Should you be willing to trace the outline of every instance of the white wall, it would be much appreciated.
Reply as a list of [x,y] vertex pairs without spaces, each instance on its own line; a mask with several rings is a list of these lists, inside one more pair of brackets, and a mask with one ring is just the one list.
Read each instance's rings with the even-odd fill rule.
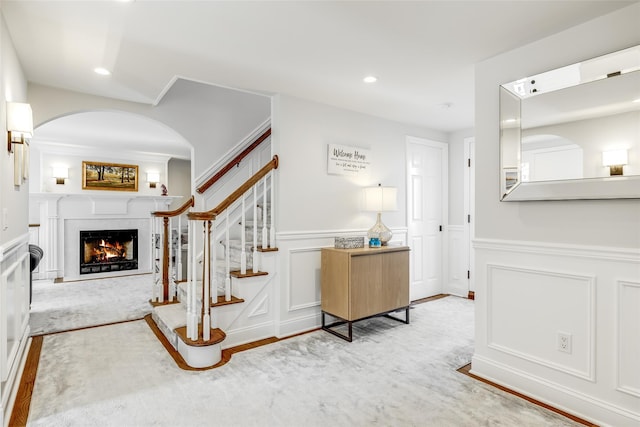
[[[335,236],[364,235],[375,221],[374,213],[360,211],[362,187],[380,183],[398,188],[398,212],[383,213],[383,222],[394,231],[393,241],[406,244],[406,135],[415,136],[437,141],[447,142],[446,134],[398,123],[279,94],[273,101],[273,127],[272,142],[273,152],[279,156],[280,164],[276,178],[277,245],[279,249],[278,298],[279,321],[278,334],[282,336],[320,326],[320,248],[333,245]],[[337,144],[365,148],[371,151],[370,173],[361,177],[327,174],[327,144]]]
[[164,124],[182,136],[198,153],[192,165],[193,174],[196,178],[204,172],[270,116],[270,98],[262,96],[179,79],[156,106],[116,100],[108,98],[83,94],[30,83],[29,88],[29,100],[34,112],[34,127],[58,117],[77,112],[104,110],[129,112],[145,116]]
[[[52,146],[40,145],[31,149],[31,156],[34,161],[32,165],[31,193],[40,193],[89,194],[94,193],[105,194],[105,191],[95,190],[82,190],[83,161],[88,161],[134,165],[138,165],[138,191],[125,193],[139,195],[161,195],[161,190],[159,184],[155,189],[149,187],[146,173],[151,170],[160,173],[160,182],[167,182],[169,157],[159,155],[136,155],[125,151],[111,152],[104,150],[89,149],[85,150],[77,149],[66,151],[59,146]],[[56,183],[53,173],[53,166],[64,166],[68,168],[68,177],[65,181],[64,185]]]
[[[402,124],[287,96],[277,96],[274,102],[273,122],[274,126],[274,152],[279,155],[281,162],[278,175],[279,197],[278,230],[282,232],[317,230],[340,230],[356,228],[368,229],[375,221],[375,214],[362,212],[360,204],[362,187],[381,184],[398,188],[398,211],[383,214],[383,220],[388,227],[406,226],[406,199],[405,186],[406,178],[405,137],[410,135],[447,143],[446,135],[438,132]],[[365,176],[353,177],[327,174],[327,144],[338,144],[365,148],[371,150],[370,172]]]
[[[13,185],[14,155],[9,153],[3,148],[1,156],[1,190],[0,194],[2,208],[6,210],[6,223],[4,219],[4,215],[0,215],[0,219],[3,223],[0,229],[0,244],[20,236],[27,231],[28,223],[24,213],[27,207],[28,185],[17,187]],[[10,38],[10,37],[2,20],[1,49],[1,87],[3,96],[0,105],[0,120],[3,125],[1,129],[6,130],[6,104],[4,101],[27,102],[27,83]],[[6,131],[2,133],[6,140]]]
[[191,195],[191,162],[189,161],[177,159],[170,159],[168,165],[168,176],[169,178],[167,186],[169,194],[173,196],[182,196],[182,199],[174,201],[171,206],[171,209],[175,209],[181,206],[184,202],[188,200]]
[[[5,426],[9,424],[10,412],[20,380],[29,344],[29,291],[28,216],[26,215],[28,203],[28,185],[14,186],[14,155],[7,152],[5,141],[0,156],[0,386],[0,425]],[[4,18],[0,18],[0,119],[2,134],[6,140],[6,101],[26,102],[27,83],[11,40],[6,29]]]
[[[475,242],[476,300],[476,340],[472,372],[603,425],[630,426],[640,423],[640,368],[635,361],[640,360],[637,314],[640,310],[640,200],[499,202],[499,84],[601,55],[640,43],[640,3],[621,10],[480,63],[476,67],[476,238]],[[571,333],[572,337],[572,353],[558,352],[557,332]]]

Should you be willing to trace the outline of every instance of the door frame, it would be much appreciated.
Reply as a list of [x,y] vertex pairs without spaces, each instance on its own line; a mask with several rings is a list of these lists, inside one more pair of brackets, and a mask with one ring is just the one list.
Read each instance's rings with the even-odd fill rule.
[[[412,145],[419,145],[442,149],[441,170],[441,183],[442,199],[441,214],[442,218],[441,261],[441,293],[445,288],[445,284],[448,283],[448,240],[448,201],[449,197],[448,190],[448,143],[412,136],[406,136],[405,151],[405,162],[406,168],[405,172],[406,184],[406,204],[407,244],[410,245],[410,209],[412,205],[409,191],[411,178],[408,165],[410,160],[409,155],[409,147]],[[410,284],[412,281],[414,270],[410,265]]]
[[475,293],[474,256],[473,241],[475,237],[475,141],[475,137],[466,137],[464,140],[464,157],[467,164],[464,170],[464,211],[466,217],[464,221],[464,232],[466,245],[468,250],[467,254],[468,274],[467,278],[468,290],[468,297],[473,298]]

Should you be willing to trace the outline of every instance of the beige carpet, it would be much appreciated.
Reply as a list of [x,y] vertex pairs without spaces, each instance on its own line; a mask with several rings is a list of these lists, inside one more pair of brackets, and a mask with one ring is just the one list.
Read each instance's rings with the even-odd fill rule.
[[143,320],[45,336],[28,421],[31,426],[330,426],[508,426],[527,427],[579,425],[570,420],[457,372],[457,368],[469,362],[473,351],[473,302],[453,296],[417,305],[412,311],[412,323],[407,325],[380,317],[358,323],[354,328],[355,339],[351,344],[321,330],[236,354],[227,365],[208,371],[197,372],[180,370]]
[[110,278],[56,283],[51,280],[37,280],[33,282],[33,290],[29,322],[32,336],[61,331],[65,331],[92,326],[103,325],[111,323],[142,318],[152,310],[149,302],[151,298],[152,274],[144,274]]

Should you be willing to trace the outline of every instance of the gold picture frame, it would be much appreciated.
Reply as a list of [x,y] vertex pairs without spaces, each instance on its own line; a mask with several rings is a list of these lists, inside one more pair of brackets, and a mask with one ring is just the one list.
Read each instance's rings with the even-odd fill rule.
[[82,189],[87,190],[127,191],[138,191],[138,166],[124,164],[82,161]]

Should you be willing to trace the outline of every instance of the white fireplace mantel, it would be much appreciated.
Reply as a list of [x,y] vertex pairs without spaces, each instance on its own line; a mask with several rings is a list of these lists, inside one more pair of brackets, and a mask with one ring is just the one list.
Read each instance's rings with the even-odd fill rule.
[[[139,195],[127,193],[92,193],[87,194],[30,193],[30,210],[33,216],[37,216],[40,225],[38,233],[40,246],[43,248],[45,255],[41,263],[46,278],[63,278],[67,280],[80,280],[78,260],[79,256],[79,230],[135,228],[139,230],[139,271],[128,271],[128,274],[137,273],[147,273],[151,271],[151,213],[155,211],[166,211],[174,200],[182,199],[182,196],[161,196]],[[115,272],[101,275],[119,275]],[[92,279],[99,275],[91,275]],[[36,218],[29,218],[31,222]]]
[[183,196],[166,196],[140,195],[128,193],[119,193],[115,194],[111,193],[32,193],[29,194],[30,203],[55,202],[62,200],[84,200],[90,202],[92,206],[92,213],[97,215],[102,214],[126,214],[130,203],[136,201],[142,201],[153,202],[157,207],[153,210],[166,210],[174,200],[180,200]]

